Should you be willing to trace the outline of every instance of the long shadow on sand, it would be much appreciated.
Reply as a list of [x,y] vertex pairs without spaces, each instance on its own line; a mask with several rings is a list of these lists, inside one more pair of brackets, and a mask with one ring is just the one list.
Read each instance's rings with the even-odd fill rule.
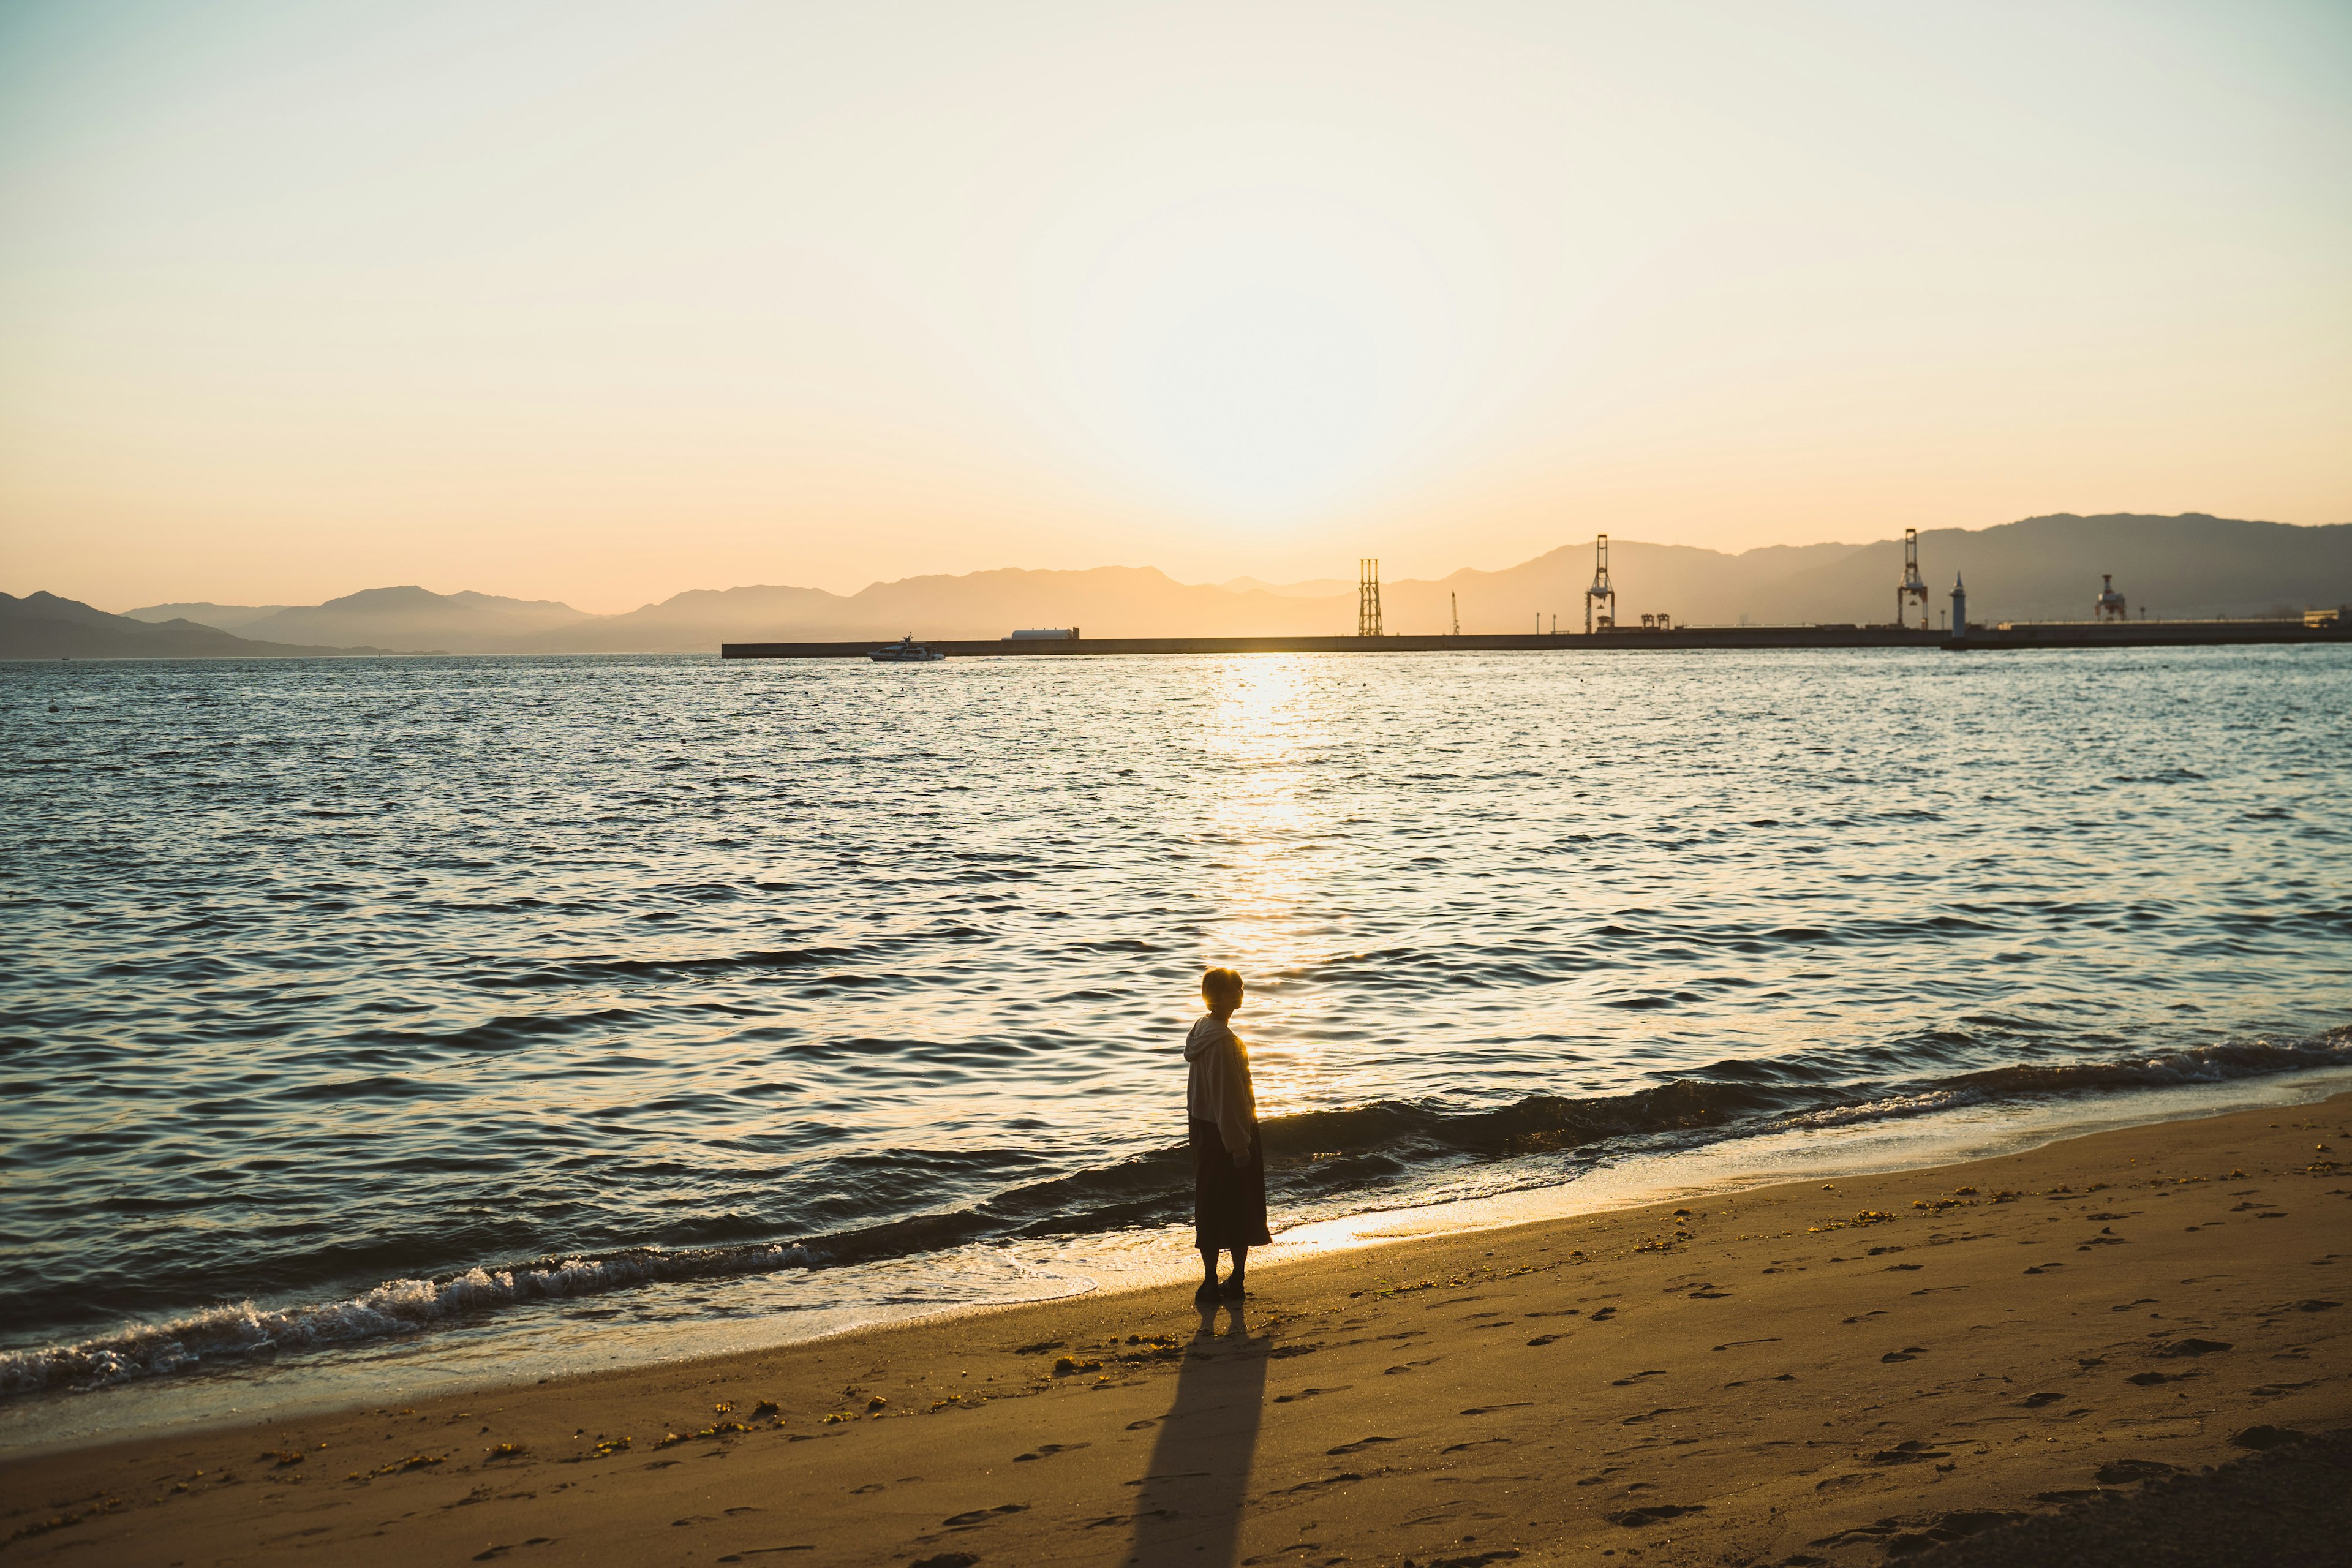
[[[1199,1331],[1185,1353],[1171,1410],[1160,1420],[1145,1479],[1138,1489],[1132,1552],[1127,1562],[1138,1568],[1228,1568],[1236,1555],[1243,1511],[1262,1419],[1269,1342],[1249,1336],[1243,1302],[1202,1308]],[[1221,1310],[1228,1322],[1223,1333],[1216,1330]]]

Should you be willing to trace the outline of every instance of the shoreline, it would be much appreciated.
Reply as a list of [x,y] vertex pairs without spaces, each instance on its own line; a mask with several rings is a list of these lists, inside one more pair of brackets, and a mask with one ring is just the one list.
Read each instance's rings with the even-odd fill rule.
[[504,1557],[555,1562],[761,1560],[897,1563],[961,1551],[980,1561],[1352,1561],[1512,1552],[1522,1562],[1583,1560],[1607,1548],[1876,1563],[1893,1518],[1930,1537],[1967,1516],[2048,1512],[2129,1459],[2150,1476],[2225,1461],[2231,1432],[2261,1424],[2322,1431],[2352,1422],[2352,1253],[2351,1093],[2321,1101],[2105,1130],[1959,1164],[1775,1185],[1324,1253],[1254,1268],[1250,1302],[1203,1315],[1167,1285],[973,1310],[702,1360],[670,1362],[383,1406],[184,1429],[0,1460],[0,1532],[25,1559],[96,1545],[129,1562],[331,1549],[343,1562]]
[[[1021,1248],[992,1241],[848,1265],[628,1287],[619,1299],[715,1293],[745,1297],[692,1317],[567,1324],[570,1309],[600,1294],[541,1299],[485,1317],[158,1376],[132,1377],[95,1389],[51,1388],[0,1401],[0,1462],[219,1426],[328,1415],[364,1401],[489,1396],[541,1382],[770,1351],[860,1331],[946,1322],[967,1315],[1172,1284],[1194,1268],[1186,1227],[1054,1237]],[[1513,1182],[1486,1194],[1423,1195],[1294,1221],[1255,1255],[1264,1267],[1351,1249],[1570,1219],[1699,1196],[1729,1196],[1787,1182],[1897,1174],[2019,1152],[2104,1131],[2264,1109],[2278,1114],[2352,1088],[2352,1066],[2228,1080],[2147,1086],[2090,1097],[1968,1102],[1901,1115],[1873,1115],[1747,1131],[1687,1147],[1628,1151],[1555,1181]],[[948,1279],[968,1290],[982,1270],[999,1282],[1032,1279],[1041,1289],[1017,1295],[936,1295]]]

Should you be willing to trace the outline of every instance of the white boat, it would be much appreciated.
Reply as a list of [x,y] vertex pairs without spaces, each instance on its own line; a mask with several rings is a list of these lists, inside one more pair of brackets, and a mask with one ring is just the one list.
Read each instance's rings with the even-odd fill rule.
[[873,651],[868,657],[875,662],[942,662],[948,656],[912,642],[910,633],[896,643]]

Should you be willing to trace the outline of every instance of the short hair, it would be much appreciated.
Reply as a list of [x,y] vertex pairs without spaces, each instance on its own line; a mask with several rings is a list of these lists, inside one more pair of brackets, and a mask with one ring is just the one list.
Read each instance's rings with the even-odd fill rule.
[[1213,1002],[1229,999],[1238,1002],[1244,993],[1244,984],[1242,976],[1236,970],[1213,966],[1203,973],[1201,986],[1203,996]]

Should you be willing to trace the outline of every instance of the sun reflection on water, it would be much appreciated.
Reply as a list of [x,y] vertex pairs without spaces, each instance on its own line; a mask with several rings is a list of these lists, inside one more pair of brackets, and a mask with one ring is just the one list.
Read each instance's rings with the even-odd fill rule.
[[1200,838],[1210,858],[1216,918],[1208,962],[1239,969],[1253,993],[1237,1030],[1252,1044],[1261,1117],[1286,1115],[1314,1097],[1307,1090],[1328,1072],[1321,1047],[1296,1044],[1321,1004],[1284,983],[1324,958],[1334,927],[1318,900],[1315,861],[1328,823],[1328,806],[1308,775],[1313,759],[1343,739],[1332,732],[1328,682],[1318,679],[1317,661],[1296,657],[1249,656],[1224,660],[1214,673],[1215,701],[1208,715],[1204,747],[1222,763],[1203,800]]

